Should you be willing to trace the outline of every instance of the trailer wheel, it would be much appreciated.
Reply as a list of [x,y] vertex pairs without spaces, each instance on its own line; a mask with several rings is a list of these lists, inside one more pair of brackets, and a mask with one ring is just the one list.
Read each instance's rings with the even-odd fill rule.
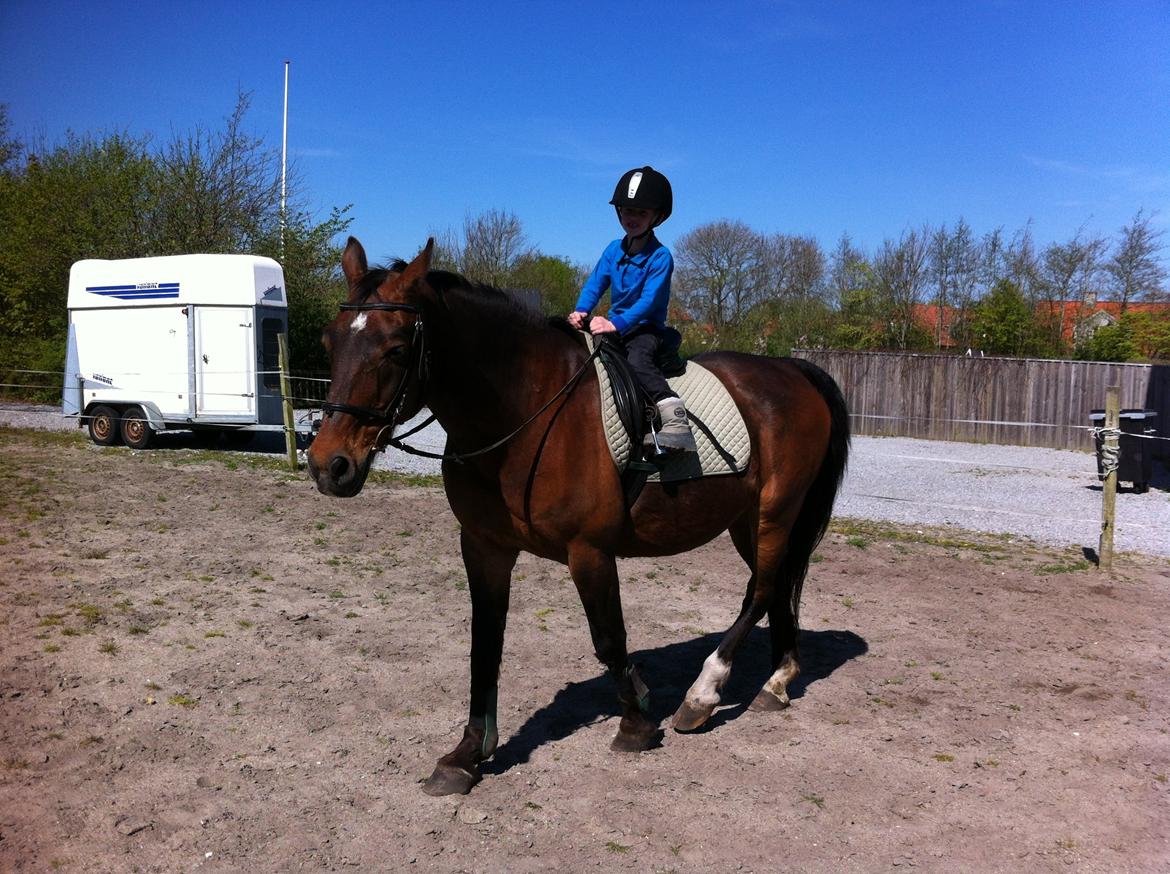
[[120,430],[123,441],[127,446],[133,449],[146,449],[152,441],[153,432],[141,407],[133,406],[126,409],[122,414]]
[[117,443],[120,437],[119,420],[118,413],[112,408],[104,405],[100,405],[93,408],[89,414],[88,428],[89,434],[94,443],[105,446]]

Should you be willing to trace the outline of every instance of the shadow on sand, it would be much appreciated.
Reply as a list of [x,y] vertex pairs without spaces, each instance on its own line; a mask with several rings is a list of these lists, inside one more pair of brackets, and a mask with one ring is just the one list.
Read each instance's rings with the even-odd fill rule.
[[[492,759],[481,766],[482,774],[501,774],[512,766],[529,761],[534,750],[548,742],[566,738],[581,727],[619,715],[615,686],[605,673],[585,681],[568,684],[546,705],[531,715],[522,726],[499,747]],[[650,718],[662,723],[669,719],[702,668],[703,660],[718,646],[723,634],[712,633],[688,641],[633,653],[631,658],[650,687]],[[717,710],[700,732],[710,731],[742,715],[770,674],[770,639],[766,628],[755,628],[740,647],[732,674],[723,692],[723,702],[734,705]],[[853,632],[836,630],[802,631],[799,639],[803,673],[789,687],[790,699],[801,698],[807,688],[868,650],[866,642]]]

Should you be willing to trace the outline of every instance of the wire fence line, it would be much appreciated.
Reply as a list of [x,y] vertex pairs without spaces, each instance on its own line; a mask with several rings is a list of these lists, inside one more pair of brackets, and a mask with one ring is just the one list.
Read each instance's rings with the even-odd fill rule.
[[[63,371],[53,371],[10,368],[0,370],[0,401],[17,401],[17,397],[4,397],[9,393],[35,396],[42,400],[50,393],[59,393],[63,390],[67,374]],[[324,400],[331,379],[317,375],[292,373],[288,378],[297,390],[286,397],[296,406],[319,406]],[[216,377],[237,376],[278,377],[282,373],[278,370],[248,371],[228,370],[205,371],[207,376]],[[115,380],[130,377],[156,377],[170,375],[186,375],[188,371],[152,371],[148,372],[114,372],[103,375]],[[131,390],[136,393],[149,396],[174,396],[174,389],[149,388],[134,386]],[[214,391],[198,391],[200,397],[239,397],[254,393]],[[70,377],[79,380],[89,379],[83,375],[79,374]],[[31,377],[47,377],[39,380],[29,379]],[[25,381],[9,381],[21,378]]]
[[[1096,434],[1100,429],[1092,425],[1083,426],[1046,422],[928,416],[896,415],[850,412],[850,418],[897,422],[921,422],[949,424],[1009,426],[1081,430]],[[0,388],[44,390],[54,390],[62,386],[66,375],[64,371],[9,369],[0,373],[39,375],[54,377],[58,383],[26,383],[0,382]],[[330,378],[322,376],[292,373],[289,378],[292,382],[309,385],[317,384],[327,387],[331,382]],[[216,376],[252,375],[261,376],[280,376],[280,370],[245,371],[233,370],[216,370],[210,372]],[[185,374],[189,371],[152,371],[150,372],[115,372],[111,378]],[[289,400],[309,403],[324,401],[326,391],[318,393],[288,396]],[[1170,439],[1153,435],[1125,432],[1125,436],[1162,440]],[[153,394],[171,394],[171,390],[137,388],[133,390]],[[212,392],[204,394],[227,396],[240,396],[233,393]],[[76,378],[86,378],[79,374]]]

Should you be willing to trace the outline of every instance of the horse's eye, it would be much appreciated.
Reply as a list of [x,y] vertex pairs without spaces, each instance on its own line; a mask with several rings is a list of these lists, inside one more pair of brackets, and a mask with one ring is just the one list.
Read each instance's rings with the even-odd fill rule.
[[403,361],[407,356],[408,348],[406,345],[396,345],[387,350],[385,357],[392,362],[399,363]]

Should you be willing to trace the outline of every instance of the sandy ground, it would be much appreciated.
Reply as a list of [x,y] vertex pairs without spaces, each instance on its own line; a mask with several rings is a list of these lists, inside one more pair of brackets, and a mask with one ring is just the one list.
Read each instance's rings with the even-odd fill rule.
[[[469,607],[454,522],[440,489],[382,480],[347,502],[321,497],[307,479],[254,456],[181,450],[140,453],[93,447],[71,437],[0,430],[5,462],[0,511],[0,871],[680,871],[1163,871],[1170,867],[1170,673],[1165,628],[1170,609],[1170,564],[1163,558],[1122,555],[1112,577],[1087,566],[1077,549],[1060,550],[948,530],[901,529],[845,520],[825,540],[811,569],[802,610],[804,664],[791,709],[776,715],[744,710],[766,674],[766,631],[745,643],[721,708],[704,732],[666,735],[662,748],[634,756],[610,752],[617,702],[592,653],[582,612],[564,568],[525,556],[517,567],[501,684],[499,752],[469,797],[429,799],[417,784],[456,741],[465,717]],[[737,609],[747,574],[723,538],[683,558],[622,561],[627,628],[657,716],[666,721]]]

